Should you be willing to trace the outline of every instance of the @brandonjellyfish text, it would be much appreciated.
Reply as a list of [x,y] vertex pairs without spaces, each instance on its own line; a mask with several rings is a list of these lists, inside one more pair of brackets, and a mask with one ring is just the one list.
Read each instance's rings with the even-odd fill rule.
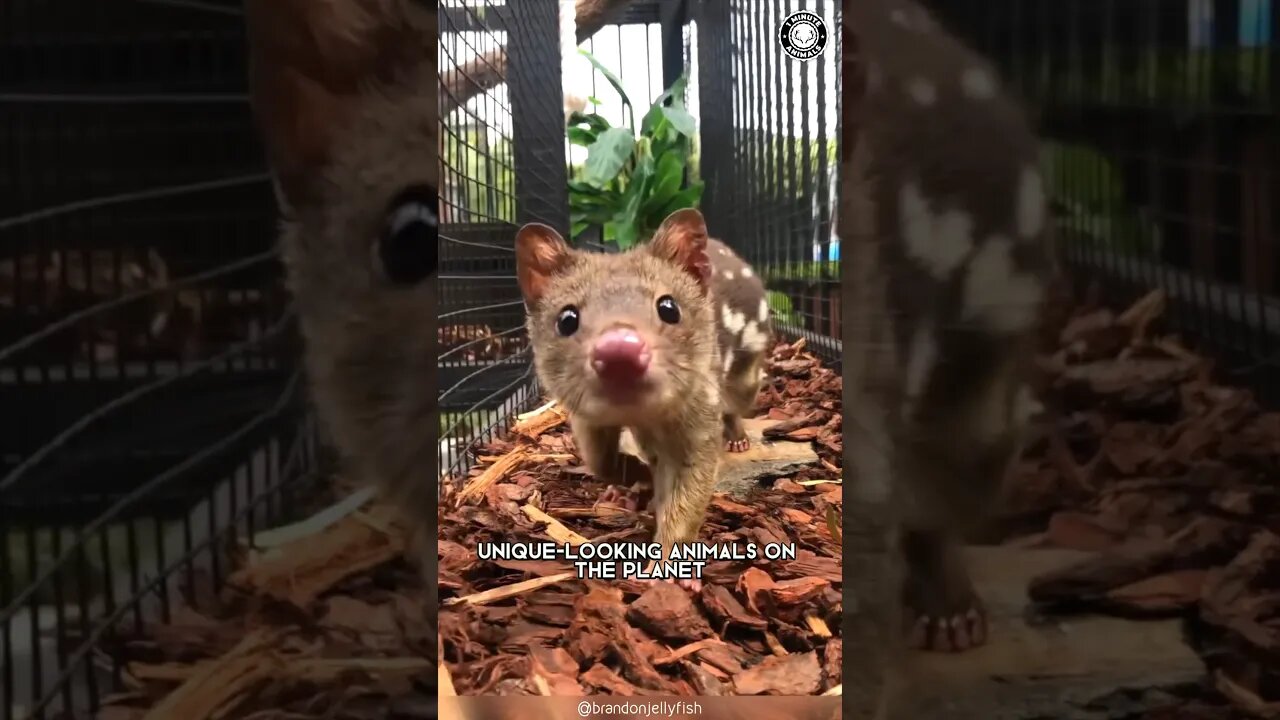
[[790,560],[797,558],[794,543],[737,544],[676,543],[665,559],[659,543],[574,543],[536,542],[482,542],[477,545],[477,553],[480,560],[549,561],[567,561],[572,564],[579,579],[693,580],[702,578],[705,564],[715,561]]

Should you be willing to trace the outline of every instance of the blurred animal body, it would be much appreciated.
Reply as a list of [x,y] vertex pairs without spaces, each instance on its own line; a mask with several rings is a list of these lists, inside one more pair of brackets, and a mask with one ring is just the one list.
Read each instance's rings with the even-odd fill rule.
[[986,642],[986,613],[958,553],[959,540],[987,515],[1035,405],[1025,381],[1041,306],[1053,274],[1046,195],[1038,163],[1038,143],[1023,113],[1001,88],[992,66],[947,33],[922,7],[909,0],[860,0],[845,5],[845,52],[857,55],[845,64],[845,132],[840,220],[845,269],[842,303],[849,330],[844,337],[849,446],[859,491],[892,498],[905,573],[901,594],[907,638],[916,647],[959,652]]
[[434,576],[437,477],[436,284],[438,229],[438,3],[409,0],[250,0],[246,5],[251,54],[251,98],[273,171],[282,220],[281,248],[305,343],[305,363],[317,412],[353,475],[376,483],[389,501],[403,509],[407,525],[416,533],[418,558]]

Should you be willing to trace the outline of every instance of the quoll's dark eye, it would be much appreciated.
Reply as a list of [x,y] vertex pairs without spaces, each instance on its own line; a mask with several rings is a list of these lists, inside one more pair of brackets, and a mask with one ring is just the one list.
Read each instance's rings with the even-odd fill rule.
[[557,315],[556,328],[557,332],[562,336],[566,337],[570,336],[576,332],[579,326],[579,317],[578,310],[573,306],[567,306]]
[[668,295],[665,295],[657,300],[657,311],[660,319],[664,322],[670,324],[675,324],[679,322],[681,316],[679,307],[674,298]]
[[438,270],[438,197],[435,190],[428,186],[411,188],[401,194],[388,210],[385,226],[377,247],[378,259],[387,278],[397,285],[415,285]]

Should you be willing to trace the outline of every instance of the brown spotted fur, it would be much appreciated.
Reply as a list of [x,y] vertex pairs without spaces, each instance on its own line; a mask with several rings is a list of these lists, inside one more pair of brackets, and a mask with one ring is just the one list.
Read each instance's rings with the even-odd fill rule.
[[[847,437],[857,493],[892,498],[906,570],[902,592],[912,643],[936,649],[960,650],[983,643],[986,621],[973,620],[983,612],[956,549],[959,540],[988,514],[1027,419],[1021,393],[1029,360],[1032,325],[1052,273],[1047,212],[1041,224],[1021,222],[1022,176],[1039,163],[1037,141],[1022,110],[997,84],[993,93],[967,90],[970,76],[995,77],[990,65],[955,39],[916,3],[905,0],[861,0],[845,3],[845,46],[853,60],[845,65],[843,181],[839,226],[845,251],[843,294]],[[959,212],[922,234],[903,187],[913,184],[934,213]],[[936,269],[907,239],[946,256],[947,243],[967,249]],[[967,220],[971,245],[955,244],[957,216]],[[1006,245],[1011,248],[1006,265],[982,254]],[[980,293],[965,290],[970,275],[981,278]],[[985,305],[969,302],[980,295]]]

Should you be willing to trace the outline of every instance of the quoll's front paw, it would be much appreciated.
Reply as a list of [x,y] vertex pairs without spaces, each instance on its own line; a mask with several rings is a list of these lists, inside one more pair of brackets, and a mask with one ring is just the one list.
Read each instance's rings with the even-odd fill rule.
[[[650,584],[663,582],[672,583],[694,593],[700,593],[702,586],[702,581],[696,578],[688,579],[669,579],[647,578],[643,581]],[[651,562],[646,570],[646,574],[653,572],[655,563]]]
[[596,505],[603,504],[616,506],[633,512],[639,509],[640,503],[638,495],[630,489],[615,485],[610,485],[601,494],[598,499]]
[[913,570],[907,579],[904,591],[904,618],[908,644],[915,649],[942,652],[963,652],[985,644],[988,636],[988,620],[986,611],[966,573],[926,574]]
[[750,447],[750,441],[740,419],[727,415],[723,424],[723,436],[725,449],[731,453],[739,453],[746,452]]
[[700,593],[702,586],[702,581],[699,579],[693,578],[695,579],[680,579],[672,581],[679,586],[694,593]]

